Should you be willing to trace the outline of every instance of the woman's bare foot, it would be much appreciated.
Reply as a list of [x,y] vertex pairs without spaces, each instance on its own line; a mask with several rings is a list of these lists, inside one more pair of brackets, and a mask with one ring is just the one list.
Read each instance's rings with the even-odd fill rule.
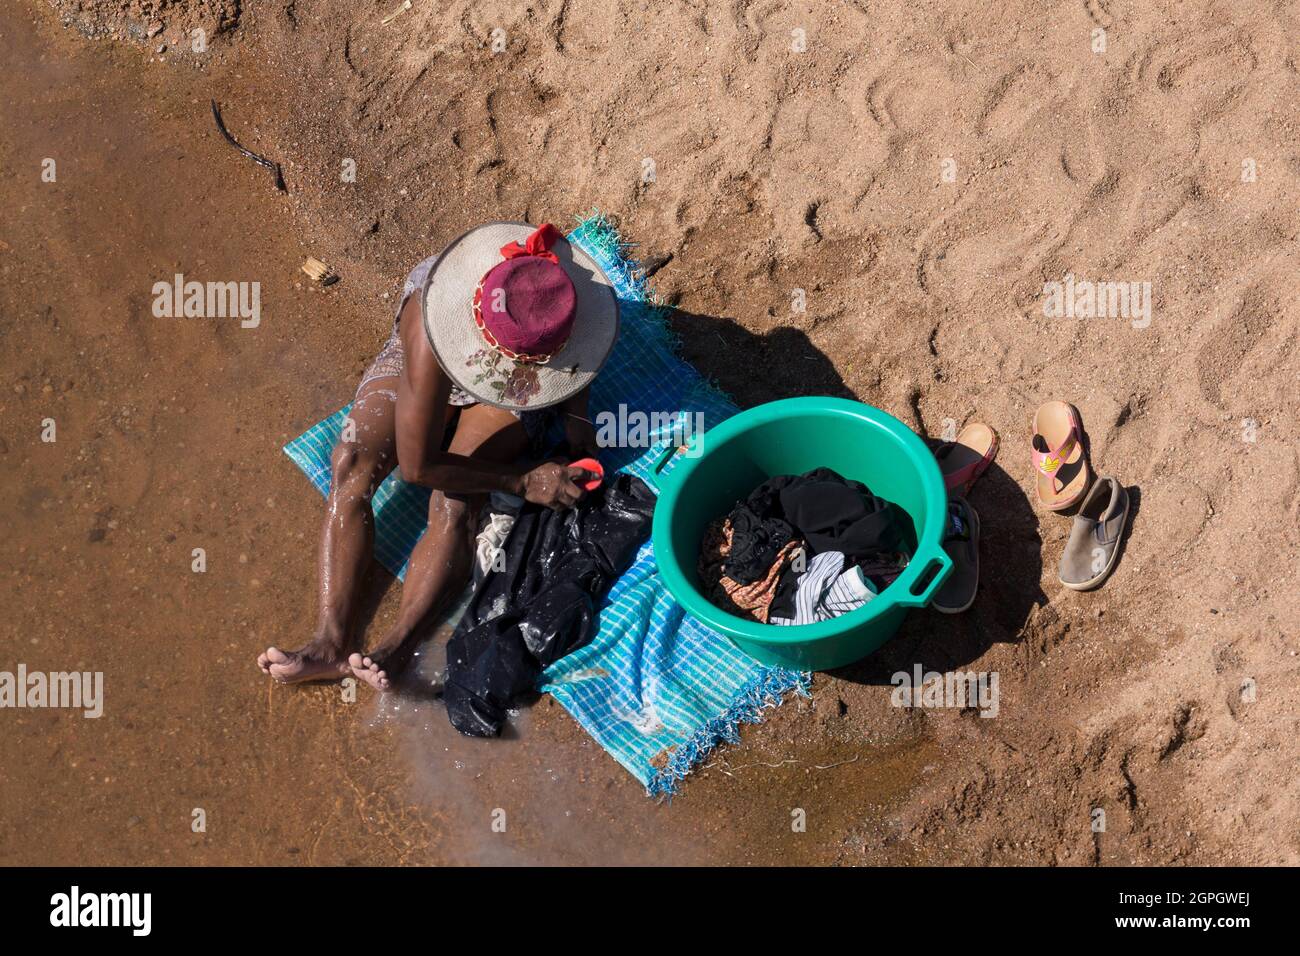
[[382,646],[378,647],[369,655],[354,653],[350,655],[347,662],[353,675],[369,684],[378,691],[388,691],[409,662],[412,641],[406,641],[391,651],[385,651]]
[[338,680],[352,673],[347,661],[335,645],[314,641],[295,651],[283,651],[274,646],[270,647],[258,657],[258,664],[262,671],[282,683],[294,683],[325,680]]

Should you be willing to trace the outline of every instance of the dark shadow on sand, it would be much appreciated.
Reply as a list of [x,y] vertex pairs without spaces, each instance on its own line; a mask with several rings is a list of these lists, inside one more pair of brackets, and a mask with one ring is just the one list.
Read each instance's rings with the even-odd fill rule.
[[680,356],[708,378],[713,379],[742,409],[784,398],[818,395],[855,399],[830,359],[816,347],[802,330],[791,327],[779,327],[762,336],[751,332],[731,318],[711,316],[672,309],[668,317],[670,327],[680,340]]

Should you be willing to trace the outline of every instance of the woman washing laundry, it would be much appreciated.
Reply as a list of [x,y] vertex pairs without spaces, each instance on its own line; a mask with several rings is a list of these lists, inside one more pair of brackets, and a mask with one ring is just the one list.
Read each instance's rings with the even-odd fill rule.
[[[569,244],[554,226],[498,222],[475,227],[414,269],[407,278],[390,337],[364,375],[332,458],[332,482],[319,546],[318,621],[310,640],[294,651],[270,646],[257,659],[262,671],[283,683],[356,677],[385,691],[407,663],[419,638],[466,582],[473,562],[474,522],[483,499],[491,492],[506,492],[547,508],[562,509],[575,505],[592,473],[554,461],[536,461],[544,433],[557,415],[562,417],[568,445],[576,457],[596,455],[596,436],[587,416],[588,389],[617,338],[618,310],[611,282],[592,258]],[[359,651],[355,615],[373,552],[374,520],[370,498],[395,467],[403,480],[431,488],[427,529],[410,555],[396,623],[365,655]]]

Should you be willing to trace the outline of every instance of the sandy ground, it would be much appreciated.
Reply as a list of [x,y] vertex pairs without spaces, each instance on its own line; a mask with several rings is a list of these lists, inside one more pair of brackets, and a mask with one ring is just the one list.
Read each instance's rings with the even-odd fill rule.
[[[3,667],[104,669],[107,714],[93,722],[62,712],[4,712],[0,862],[832,862],[1033,863],[1300,862],[1295,612],[1300,484],[1296,427],[1298,6],[1294,4],[1000,4],[415,3],[385,27],[398,2],[320,5],[61,0],[53,6],[11,3],[0,14],[0,48],[22,94],[0,100],[0,309],[6,389],[0,397],[8,533],[0,557],[10,621]],[[977,607],[958,619],[917,613],[879,654],[831,675],[722,752],[667,806],[646,801],[638,785],[547,699],[523,713],[515,736],[488,744],[457,739],[434,708],[342,702],[337,688],[269,689],[251,660],[268,641],[292,643],[312,618],[313,547],[321,504],[278,445],[345,401],[387,330],[391,302],[408,267],[476,220],[565,220],[600,207],[653,259],[687,356],[746,405],[794,394],[845,394],[885,408],[927,434],[977,418],[1002,432],[1000,463],[972,495],[984,523],[984,579]],[[1055,583],[1069,519],[1035,511],[1027,443],[1033,408],[1052,397],[1080,407],[1095,468],[1126,483],[1138,504],[1119,570],[1101,591],[1079,595]],[[173,272],[263,283],[263,324],[153,318],[148,290]],[[1000,716],[891,707],[889,675],[914,664],[1000,673]],[[1152,284],[1152,319],[1044,317],[1044,283],[1065,277]],[[206,110],[216,95],[237,135],[285,162],[286,196],[217,138]],[[344,281],[320,294],[295,269],[308,253],[330,262]],[[376,630],[390,617],[395,590],[377,583]],[[206,548],[208,572],[190,572],[192,548]],[[39,441],[43,418],[58,421],[58,442]],[[59,159],[57,183],[39,178],[46,157]],[[494,809],[507,809],[507,833],[490,832]],[[207,810],[207,832],[191,831],[193,808]],[[807,832],[791,832],[792,809],[806,810]]]

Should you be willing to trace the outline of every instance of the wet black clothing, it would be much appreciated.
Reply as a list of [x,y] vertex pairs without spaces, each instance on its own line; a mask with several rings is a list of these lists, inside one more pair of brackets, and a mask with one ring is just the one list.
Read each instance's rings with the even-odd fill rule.
[[765,577],[779,553],[795,535],[789,523],[779,518],[755,510],[746,502],[736,507],[730,514],[732,532],[731,549],[722,569],[726,576],[743,585],[747,585]]
[[843,553],[847,561],[854,563],[870,555],[898,551],[903,543],[903,522],[905,515],[897,506],[874,495],[865,484],[845,479],[830,469],[820,468],[796,478],[781,489],[779,498],[784,517],[810,547],[812,555],[833,550]]
[[576,507],[559,512],[533,505],[523,507],[504,546],[504,570],[489,572],[476,590],[448,645],[446,686],[443,694],[451,723],[464,734],[483,737],[499,735],[507,709],[520,697],[534,690],[543,668],[586,643],[593,635],[599,601],[615,580],[628,568],[650,531],[656,497],[641,479],[620,473],[581,500]]

